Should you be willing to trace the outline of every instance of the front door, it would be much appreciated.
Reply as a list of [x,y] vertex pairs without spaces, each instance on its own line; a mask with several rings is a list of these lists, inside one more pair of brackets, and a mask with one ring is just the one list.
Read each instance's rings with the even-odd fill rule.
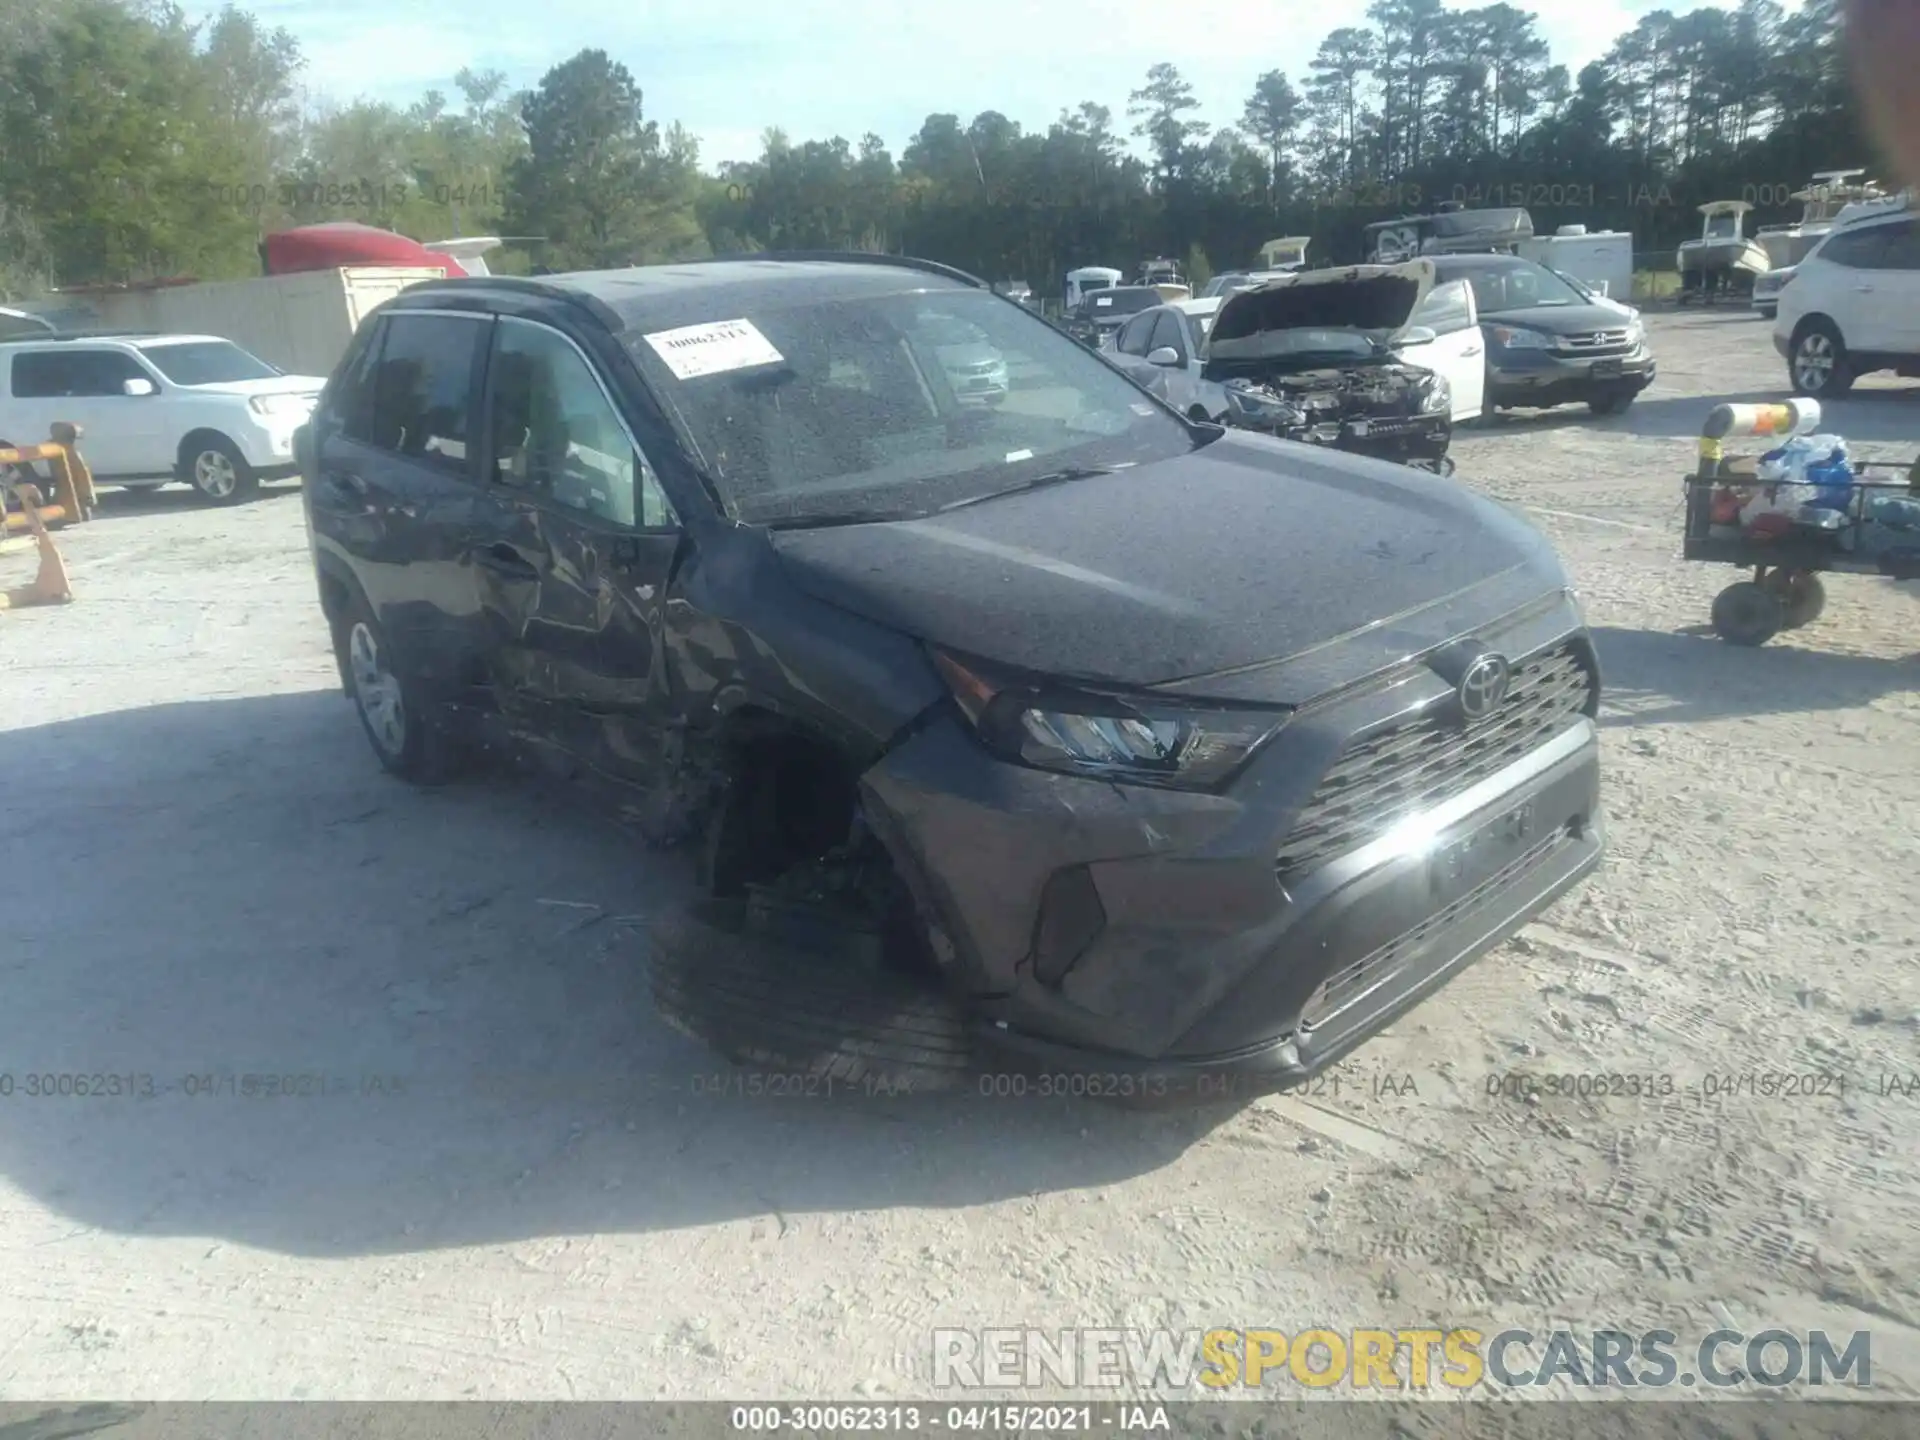
[[538,322],[504,317],[497,324],[483,402],[488,478],[471,539],[472,572],[489,641],[491,679],[503,716],[521,737],[546,744],[573,768],[649,790],[664,776],[661,727],[671,712],[662,655],[665,596],[683,535],[659,482],[588,357],[564,333]]
[[1417,345],[1397,345],[1396,350],[1409,363],[1420,365],[1443,375],[1450,384],[1452,395],[1452,419],[1456,424],[1478,417],[1484,410],[1485,382],[1485,342],[1478,323],[1477,308],[1470,284],[1463,279],[1434,285],[1410,319],[1409,325],[1431,329],[1437,338]]

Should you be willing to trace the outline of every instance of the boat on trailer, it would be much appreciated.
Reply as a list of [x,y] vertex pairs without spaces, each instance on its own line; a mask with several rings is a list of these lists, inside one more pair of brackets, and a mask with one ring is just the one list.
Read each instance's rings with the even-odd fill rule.
[[1675,260],[1681,277],[1680,303],[1685,304],[1697,296],[1709,298],[1723,292],[1750,293],[1755,278],[1773,268],[1765,247],[1745,233],[1746,217],[1754,207],[1744,200],[1711,201],[1697,208],[1703,218],[1701,237],[1681,243]]

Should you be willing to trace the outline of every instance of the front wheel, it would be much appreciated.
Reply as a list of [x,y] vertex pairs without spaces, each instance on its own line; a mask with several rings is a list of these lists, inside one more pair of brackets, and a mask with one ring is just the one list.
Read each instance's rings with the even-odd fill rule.
[[235,505],[252,498],[258,492],[259,480],[254,470],[231,440],[217,434],[201,434],[190,438],[183,448],[184,476],[205,498],[218,505]]
[[1842,336],[1832,322],[1821,317],[1803,322],[1791,341],[1789,371],[1795,392],[1817,400],[1843,396],[1853,387],[1854,377]]
[[363,602],[357,602],[341,623],[340,637],[349,689],[365,733],[383,767],[398,777],[420,785],[436,785],[450,778],[454,768],[452,743],[422,687],[406,671],[393,654],[382,629]]

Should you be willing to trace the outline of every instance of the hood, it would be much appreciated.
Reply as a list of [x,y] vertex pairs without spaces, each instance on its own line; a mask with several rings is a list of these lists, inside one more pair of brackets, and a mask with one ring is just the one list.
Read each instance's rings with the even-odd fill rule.
[[325,377],[283,375],[253,380],[220,382],[178,387],[203,394],[237,395],[250,397],[285,394],[317,396],[326,384]]
[[[1504,509],[1461,486],[1391,464],[1231,431],[1200,449],[1173,459],[979,503],[940,517],[857,526],[772,532],[771,541],[793,583],[813,597],[953,650],[1066,680],[1142,687],[1276,662],[1346,641],[1313,668],[1322,682],[1335,669],[1354,679],[1454,637],[1470,627],[1566,585],[1556,557],[1539,533]],[[1312,697],[1277,693],[1266,697],[1283,704]]]
[[1221,306],[1209,338],[1209,357],[1222,360],[1263,359],[1265,334],[1304,328],[1364,330],[1388,340],[1406,328],[1411,317],[1437,280],[1432,261],[1418,259],[1392,265],[1363,265],[1293,273],[1230,295]]
[[1540,331],[1555,336],[1585,334],[1600,330],[1619,330],[1638,317],[1638,312],[1617,302],[1597,300],[1587,304],[1534,306],[1481,314],[1482,325],[1503,325]]

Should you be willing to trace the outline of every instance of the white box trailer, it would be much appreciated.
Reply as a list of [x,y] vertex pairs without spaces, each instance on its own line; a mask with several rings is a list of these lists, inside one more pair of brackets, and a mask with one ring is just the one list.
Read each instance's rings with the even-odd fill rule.
[[413,285],[446,275],[441,268],[366,266],[259,277],[235,281],[63,293],[34,307],[64,330],[103,329],[213,335],[230,340],[289,374],[328,376],[359,325],[375,307]]
[[1582,225],[1561,226],[1553,235],[1537,235],[1519,242],[1518,253],[1523,257],[1577,279],[1594,291],[1622,303],[1631,303],[1633,292],[1633,237],[1630,232],[1588,230]]

